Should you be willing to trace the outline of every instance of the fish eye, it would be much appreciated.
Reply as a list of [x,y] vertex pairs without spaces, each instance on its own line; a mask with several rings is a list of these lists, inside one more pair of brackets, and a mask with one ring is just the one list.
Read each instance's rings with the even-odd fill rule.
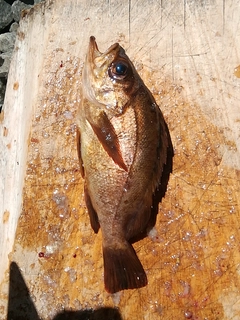
[[127,66],[127,65],[121,62],[117,63],[115,66],[115,70],[114,70],[117,75],[125,75],[128,67]]
[[129,68],[128,64],[122,61],[113,62],[108,71],[110,77],[114,79],[120,80],[124,79],[127,75],[128,70]]

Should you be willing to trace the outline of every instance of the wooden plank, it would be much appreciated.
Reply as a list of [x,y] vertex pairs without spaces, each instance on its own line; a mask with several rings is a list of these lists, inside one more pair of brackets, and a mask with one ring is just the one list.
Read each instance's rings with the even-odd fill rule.
[[[240,1],[234,0],[198,2],[186,1],[86,1],[60,0],[38,5],[22,19],[9,77],[4,113],[1,122],[0,171],[1,181],[0,204],[2,220],[0,227],[0,268],[1,272],[0,319],[6,319],[8,295],[8,277],[9,261],[16,261],[40,317],[44,319],[51,319],[63,310],[83,310],[117,306],[123,319],[236,319],[240,318],[239,295],[239,210],[240,188],[239,178],[240,160],[239,154],[240,82],[238,73],[240,41],[239,23],[240,19]],[[134,245],[148,275],[149,285],[139,290],[131,290],[112,296],[104,292],[101,244],[101,234],[95,235],[91,230],[83,197],[83,182],[80,175],[75,142],[75,131],[76,113],[80,99],[81,71],[90,35],[95,36],[102,52],[116,41],[120,42],[137,67],[142,78],[153,93],[167,120],[175,149],[174,170],[169,182],[168,192],[160,207],[156,228],[157,234]]]

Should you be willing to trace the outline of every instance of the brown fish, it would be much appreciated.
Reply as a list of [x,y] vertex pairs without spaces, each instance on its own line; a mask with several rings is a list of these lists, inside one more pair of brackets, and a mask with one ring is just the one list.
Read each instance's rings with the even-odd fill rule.
[[124,50],[118,43],[113,44],[105,53],[99,52],[95,39],[92,35],[90,42],[82,77],[82,99],[78,119],[79,128],[78,143],[79,158],[81,163],[81,173],[85,180],[85,199],[89,214],[91,225],[96,234],[101,226],[103,241],[104,277],[106,291],[113,293],[125,289],[141,288],[147,284],[147,278],[144,270],[131,244],[133,242],[144,237],[155,224],[159,201],[164,196],[172,166],[173,149],[168,129],[161,112],[150,92],[144,84]]

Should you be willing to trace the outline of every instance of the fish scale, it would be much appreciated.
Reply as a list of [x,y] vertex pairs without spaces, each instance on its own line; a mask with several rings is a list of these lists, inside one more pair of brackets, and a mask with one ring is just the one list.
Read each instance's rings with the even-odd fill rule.
[[108,292],[113,293],[121,290],[139,288],[147,285],[147,279],[145,271],[132,246],[133,242],[144,237],[155,224],[158,211],[158,204],[166,192],[167,184],[172,167],[173,150],[170,135],[162,114],[152,95],[145,85],[122,47],[117,42],[103,53],[99,51],[94,37],[90,37],[89,49],[83,71],[82,88],[82,98],[78,116],[78,150],[82,171],[82,175],[85,180],[85,198],[92,228],[96,232],[101,228],[103,241],[102,245],[104,265],[104,277],[105,287]]

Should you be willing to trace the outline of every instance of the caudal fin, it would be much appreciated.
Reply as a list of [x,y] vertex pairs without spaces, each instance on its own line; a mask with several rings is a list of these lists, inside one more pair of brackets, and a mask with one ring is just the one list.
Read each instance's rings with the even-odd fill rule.
[[116,249],[107,247],[103,247],[104,271],[104,278],[105,286],[106,290],[110,293],[114,293],[125,289],[129,289],[140,288],[147,285],[147,277],[142,265],[137,256],[132,246],[126,241],[126,246],[120,249]]

